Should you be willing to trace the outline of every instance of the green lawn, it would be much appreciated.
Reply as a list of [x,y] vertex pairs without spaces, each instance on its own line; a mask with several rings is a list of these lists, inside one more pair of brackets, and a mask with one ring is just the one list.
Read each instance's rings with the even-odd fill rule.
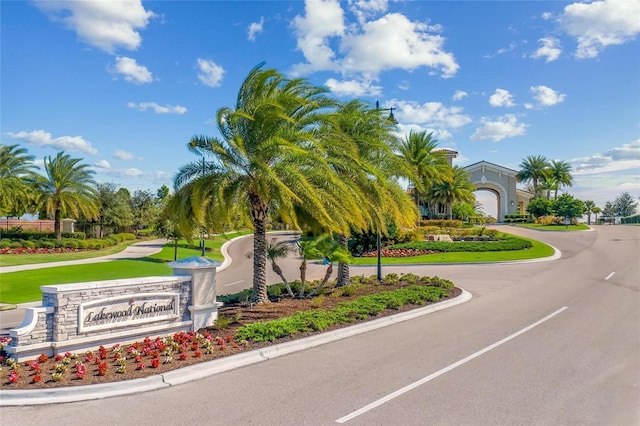
[[522,224],[517,224],[516,226],[524,227],[538,230],[549,231],[578,231],[589,230],[590,228],[587,224],[567,225],[543,225],[528,223],[524,223]]
[[[40,286],[44,285],[63,284],[90,281],[96,281],[162,275],[171,275],[172,269],[168,267],[166,263],[174,260],[174,252],[173,243],[170,242],[158,253],[151,256],[139,259],[124,260],[87,264],[53,267],[8,273],[3,273],[0,279],[0,302],[14,304],[41,300]],[[246,234],[252,231],[243,231],[214,237],[210,240],[206,240],[206,247],[213,249],[206,252],[208,258],[221,261],[224,259],[219,249],[225,242],[237,236]],[[189,245],[186,239],[178,242],[178,259],[182,259],[192,256],[200,256],[200,249]]]
[[[391,258],[382,258],[383,265],[414,264],[465,263],[494,262],[524,260],[540,258],[551,256],[554,254],[554,250],[551,246],[535,240],[519,237],[531,241],[533,245],[532,248],[525,250],[501,251],[493,252],[459,252],[441,253],[426,255],[409,257]],[[352,258],[351,264],[356,265],[370,265],[377,264],[377,257],[369,257],[361,258]]]

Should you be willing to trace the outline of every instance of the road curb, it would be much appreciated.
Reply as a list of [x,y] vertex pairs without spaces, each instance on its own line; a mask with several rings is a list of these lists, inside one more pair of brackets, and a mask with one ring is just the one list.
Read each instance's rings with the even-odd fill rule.
[[457,297],[416,309],[381,318],[329,332],[267,347],[174,370],[155,376],[112,383],[72,387],[16,391],[0,390],[0,407],[9,406],[40,405],[65,403],[101,399],[156,390],[178,385],[205,378],[241,367],[261,362],[368,332],[423,316],[467,302],[472,298],[472,294],[461,288],[462,293]]

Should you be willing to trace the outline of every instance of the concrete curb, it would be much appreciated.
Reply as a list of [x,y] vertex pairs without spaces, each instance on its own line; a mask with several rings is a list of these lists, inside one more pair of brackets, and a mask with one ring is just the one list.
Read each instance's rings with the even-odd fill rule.
[[105,384],[34,390],[0,390],[0,407],[7,406],[40,405],[85,401],[127,395],[170,387],[209,377],[216,374],[286,355],[403,322],[455,306],[471,300],[472,294],[461,288],[462,293],[457,297],[420,308],[329,332],[263,348],[175,370],[159,375],[145,378]]

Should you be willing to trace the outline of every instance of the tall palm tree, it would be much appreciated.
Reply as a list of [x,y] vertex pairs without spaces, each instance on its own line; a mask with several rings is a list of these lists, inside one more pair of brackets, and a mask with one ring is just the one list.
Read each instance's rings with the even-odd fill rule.
[[595,217],[595,222],[597,225],[598,221],[598,214],[602,212],[602,209],[599,207],[597,206],[592,208],[592,212],[594,213]]
[[534,193],[537,198],[540,195],[538,191],[538,184],[540,181],[545,179],[546,173],[550,166],[548,160],[543,155],[534,156],[533,155],[527,157],[520,165],[520,169],[516,175],[516,179],[521,182],[532,182]]
[[431,187],[430,192],[430,198],[440,203],[445,205],[447,217],[450,221],[452,218],[452,205],[457,202],[466,203],[472,203],[476,200],[474,195],[475,187],[471,181],[469,173],[459,166],[452,166],[452,177],[439,182],[434,183]]
[[[329,119],[327,113],[336,103],[325,94],[326,90],[312,86],[305,79],[289,79],[272,69],[263,70],[260,65],[252,70],[241,86],[234,109],[224,107],[217,110],[217,126],[222,138],[199,136],[193,137],[189,144],[189,148],[208,159],[203,173],[201,160],[182,166],[175,179],[176,191],[184,195],[182,199],[189,198],[193,217],[200,221],[207,217],[218,223],[227,222],[238,216],[250,218],[254,230],[253,269],[253,303],[268,302],[266,283],[266,224],[272,209],[295,225],[299,225],[297,212],[302,210],[325,228],[334,231],[349,232],[349,214],[357,214],[359,209],[348,188],[331,169],[321,144],[319,128]],[[195,225],[183,220],[182,227],[186,229]],[[346,215],[337,212],[351,212]]]
[[425,131],[419,132],[411,131],[405,138],[398,147],[398,154],[404,161],[408,165],[411,175],[409,179],[414,185],[419,204],[419,195],[426,193],[433,183],[439,183],[452,178],[452,171],[443,153],[436,150],[438,141],[433,138],[433,134]]
[[[333,169],[347,185],[351,193],[351,197],[356,200],[360,210],[357,215],[340,212],[351,220],[351,229],[359,231],[373,231],[387,234],[387,223],[392,222],[400,226],[409,226],[415,221],[416,209],[406,192],[398,183],[395,176],[408,174],[408,169],[403,161],[393,153],[399,141],[394,134],[395,123],[383,117],[379,111],[358,100],[340,105],[330,122],[321,129],[323,145],[327,153],[327,160]],[[349,267],[347,262],[339,261],[337,286],[349,284]],[[339,237],[340,245],[347,251],[348,235],[342,233]]]
[[573,178],[571,174],[571,165],[565,161],[557,161],[555,160],[550,163],[548,171],[548,177],[554,184],[554,199],[557,199],[558,189],[562,187],[568,187],[572,186],[573,182]]
[[591,223],[591,214],[593,213],[594,209],[596,206],[593,200],[587,200],[583,202],[586,208],[586,212],[588,216],[588,225],[592,224]]
[[35,156],[27,154],[27,149],[18,147],[20,145],[0,145],[0,215],[9,215],[14,214],[19,215],[32,209],[32,204],[35,196],[33,184],[36,178],[35,168],[37,169],[33,162]]
[[54,215],[54,232],[57,239],[61,239],[61,220],[63,215],[82,216],[88,219],[98,218],[98,211],[97,194],[92,176],[94,172],[88,169],[88,164],[79,164],[82,159],[71,157],[60,152],[54,157],[48,156],[44,158],[44,169],[46,177],[40,176],[38,181],[39,203],[42,209],[49,215]]

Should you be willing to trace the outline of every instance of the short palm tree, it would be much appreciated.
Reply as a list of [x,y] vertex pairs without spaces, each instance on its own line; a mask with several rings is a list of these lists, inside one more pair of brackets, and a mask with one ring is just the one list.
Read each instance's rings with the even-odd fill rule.
[[280,278],[283,282],[289,295],[293,298],[295,296],[290,286],[288,281],[284,275],[282,270],[278,264],[277,266],[277,260],[280,259],[286,258],[288,254],[292,251],[292,247],[288,242],[284,241],[276,241],[273,239],[267,243],[266,249],[267,253],[267,257],[271,263],[272,269]]
[[54,232],[57,239],[61,239],[61,220],[63,215],[71,215],[77,217],[81,215],[85,218],[90,219],[98,218],[98,211],[97,194],[92,176],[94,172],[88,169],[88,165],[79,163],[83,160],[71,157],[60,152],[54,157],[48,156],[44,158],[44,169],[46,177],[40,176],[37,183],[39,195],[39,206],[49,215],[54,217]]
[[[253,285],[253,303],[268,302],[266,276],[267,257],[266,244],[266,226],[272,210],[298,227],[298,212],[302,211],[325,228],[346,233],[350,223],[347,216],[337,212],[358,212],[358,207],[347,186],[330,167],[320,141],[320,129],[328,119],[327,113],[336,103],[326,95],[325,90],[311,85],[304,79],[288,79],[275,70],[263,70],[260,65],[252,70],[241,86],[234,109],[223,107],[217,111],[217,125],[221,138],[195,136],[189,143],[189,148],[208,159],[203,173],[202,161],[196,161],[181,168],[175,179],[176,192],[184,194],[183,199],[189,199],[192,213],[198,223],[208,218],[219,224],[240,217],[249,217],[254,228]],[[194,223],[183,221],[182,227],[193,227]],[[185,213],[178,217],[190,217]]]
[[520,165],[520,169],[516,175],[516,179],[521,182],[531,182],[533,186],[533,190],[536,197],[540,195],[538,191],[538,185],[540,181],[545,179],[547,171],[550,165],[546,157],[539,155],[537,156],[528,156]]
[[595,222],[597,225],[598,221],[598,214],[602,213],[602,209],[600,207],[596,206],[597,207],[592,207],[592,212],[594,213],[595,217]]
[[17,215],[32,210],[35,193],[33,184],[36,179],[36,175],[35,171],[37,168],[33,162],[34,156],[27,154],[27,150],[16,145],[0,145],[0,215]]

